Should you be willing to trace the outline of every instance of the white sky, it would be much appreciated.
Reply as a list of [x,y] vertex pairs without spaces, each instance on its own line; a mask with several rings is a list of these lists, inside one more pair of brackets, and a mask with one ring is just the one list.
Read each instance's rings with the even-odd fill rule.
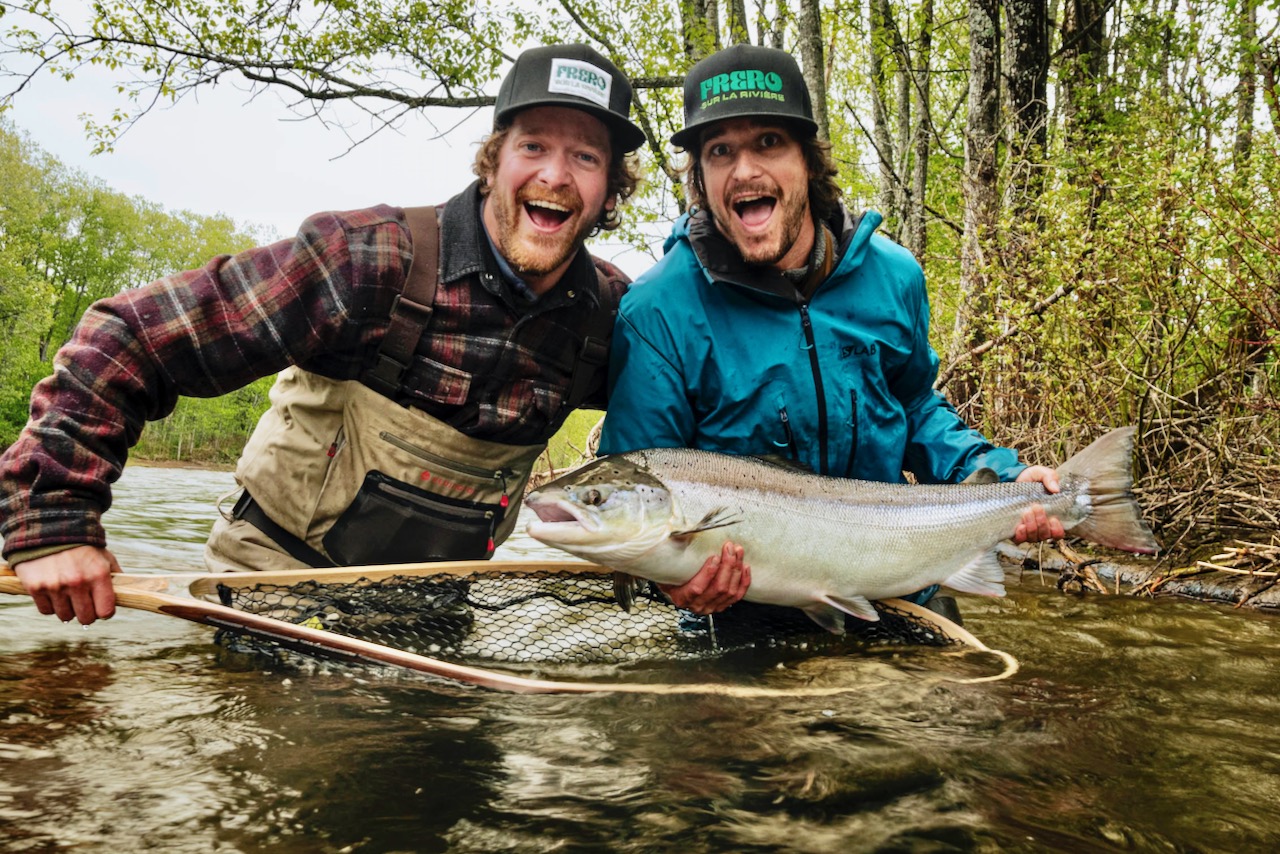
[[[73,82],[45,74],[17,96],[6,116],[44,150],[65,164],[99,178],[113,189],[163,205],[168,211],[187,210],[204,215],[225,214],[242,226],[259,225],[274,229],[278,237],[289,237],[307,216],[318,211],[362,208],[381,203],[404,206],[439,203],[454,195],[475,179],[470,168],[479,139],[490,130],[491,110],[439,110],[407,118],[399,130],[385,130],[351,150],[348,135],[315,119],[298,120],[278,95],[268,91],[253,99],[227,82],[151,111],[129,130],[111,153],[93,156],[80,116],[89,112],[102,122],[121,103],[108,72],[84,68]],[[639,253],[593,240],[593,251],[617,263],[634,278],[652,263]],[[350,109],[353,137],[367,135],[368,119]]]

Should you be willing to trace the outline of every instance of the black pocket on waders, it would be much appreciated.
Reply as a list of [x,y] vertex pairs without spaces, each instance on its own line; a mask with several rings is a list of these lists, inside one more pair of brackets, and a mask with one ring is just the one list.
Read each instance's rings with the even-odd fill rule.
[[497,504],[481,504],[443,497],[393,479],[377,470],[367,474],[359,493],[322,539],[325,549],[336,562],[348,565],[422,562],[487,558],[493,551],[493,533],[503,516],[503,508]]

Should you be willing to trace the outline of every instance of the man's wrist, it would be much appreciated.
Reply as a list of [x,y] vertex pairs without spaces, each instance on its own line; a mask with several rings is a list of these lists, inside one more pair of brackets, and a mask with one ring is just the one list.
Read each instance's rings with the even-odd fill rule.
[[20,549],[5,555],[5,559],[11,567],[15,567],[21,563],[49,556],[88,544],[84,543],[71,543],[24,549]]

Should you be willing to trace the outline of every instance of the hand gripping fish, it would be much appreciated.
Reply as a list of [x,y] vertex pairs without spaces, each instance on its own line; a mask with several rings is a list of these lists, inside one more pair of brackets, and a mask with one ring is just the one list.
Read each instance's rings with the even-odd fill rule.
[[1061,493],[1049,494],[1040,483],[971,483],[929,486],[880,483],[820,476],[758,459],[687,449],[650,449],[603,457],[567,474],[528,495],[524,502],[539,517],[526,530],[536,540],[619,572],[667,584],[684,584],[727,539],[742,545],[753,577],[745,597],[748,601],[798,607],[830,632],[843,632],[845,614],[868,620],[879,619],[870,601],[906,595],[936,583],[968,593],[1004,596],[1003,571],[993,550],[997,543],[1012,536],[1026,508],[1038,502],[1074,536],[1134,553],[1153,553],[1159,548],[1132,494],[1131,460],[1135,429],[1129,426],[1109,432],[1058,468]]

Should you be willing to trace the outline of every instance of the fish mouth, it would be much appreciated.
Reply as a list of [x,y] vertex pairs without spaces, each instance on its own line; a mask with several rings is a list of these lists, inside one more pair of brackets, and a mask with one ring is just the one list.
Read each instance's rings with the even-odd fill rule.
[[601,526],[598,520],[582,512],[581,508],[572,502],[535,493],[525,498],[525,504],[538,517],[537,521],[530,521],[526,527],[526,532],[535,539],[546,542],[563,542],[580,541],[591,537],[600,531]]
[[585,525],[585,520],[575,512],[575,508],[570,503],[563,501],[549,501],[541,500],[529,504],[531,510],[538,516],[539,520],[545,523],[561,523],[572,522]]

